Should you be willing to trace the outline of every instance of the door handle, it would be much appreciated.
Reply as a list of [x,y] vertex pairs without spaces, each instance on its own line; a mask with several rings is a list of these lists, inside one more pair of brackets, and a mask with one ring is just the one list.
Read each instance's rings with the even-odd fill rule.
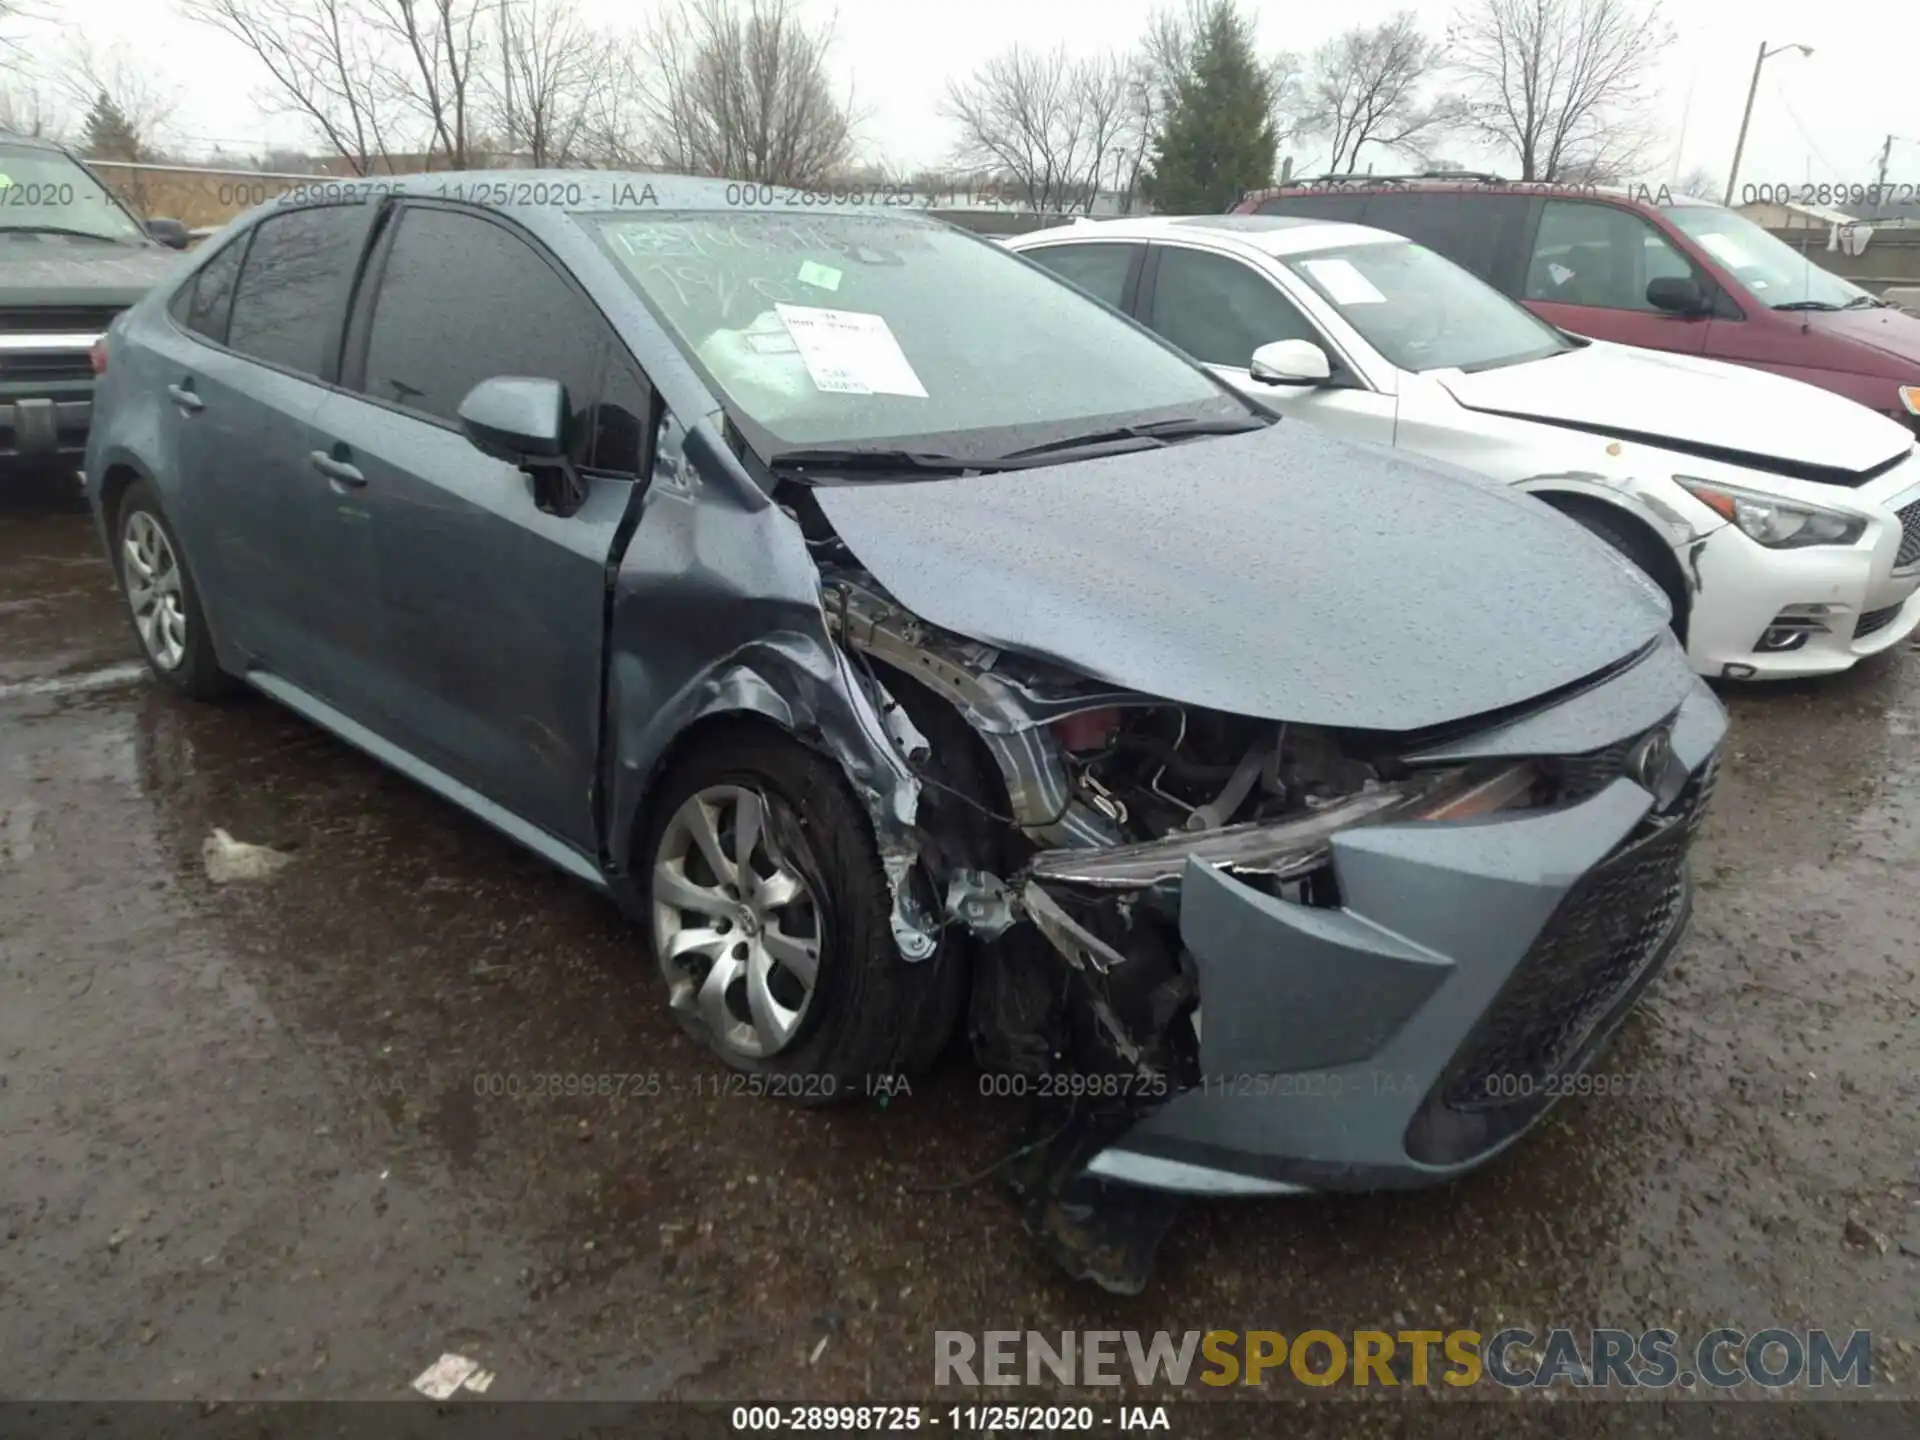
[[364,486],[367,482],[362,472],[350,463],[335,458],[322,449],[310,452],[310,463],[315,470],[338,484],[356,488]]
[[204,408],[204,402],[192,389],[190,383],[182,383],[169,385],[166,390],[176,405],[187,412],[198,412]]

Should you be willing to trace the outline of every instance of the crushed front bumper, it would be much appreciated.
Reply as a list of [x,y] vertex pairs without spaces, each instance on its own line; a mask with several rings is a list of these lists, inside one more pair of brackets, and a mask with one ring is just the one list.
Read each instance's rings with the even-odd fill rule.
[[[1689,847],[1712,787],[1726,713],[1698,682],[1671,718],[1673,753],[1690,778],[1665,811],[1634,781],[1621,775],[1578,804],[1460,821],[1361,826],[1334,837],[1331,861],[1342,904],[1336,910],[1288,903],[1196,861],[1181,880],[1179,934],[1198,971],[1200,1082],[1146,1113],[1090,1160],[1087,1174],[1153,1189],[1217,1195],[1415,1187],[1440,1181],[1482,1164],[1529,1129],[1588,1064],[1678,942],[1690,912]],[[1511,743],[1524,747],[1543,733],[1521,723]]]

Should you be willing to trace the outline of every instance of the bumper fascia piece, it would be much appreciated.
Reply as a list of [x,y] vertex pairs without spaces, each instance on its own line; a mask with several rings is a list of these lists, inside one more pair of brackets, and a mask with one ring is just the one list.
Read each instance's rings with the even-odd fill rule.
[[[1879,527],[1873,545],[1768,550],[1729,525],[1675,553],[1696,590],[1688,627],[1688,652],[1699,674],[1747,680],[1793,679],[1845,671],[1861,660],[1899,645],[1920,628],[1920,565],[1895,569],[1902,528],[1896,519]],[[1763,636],[1790,607],[1827,606],[1823,628],[1789,651],[1757,649]],[[1920,500],[1920,487],[1884,502],[1890,515]],[[1863,616],[1880,617],[1879,626],[1857,637],[1856,630]]]
[[[1171,1097],[1092,1159],[1087,1173],[1112,1181],[1195,1194],[1232,1195],[1408,1188],[1436,1183],[1481,1165],[1526,1133],[1551,1106],[1544,1094],[1515,1123],[1512,1111],[1484,1143],[1453,1144],[1441,1163],[1412,1153],[1435,1149],[1416,1138],[1416,1121],[1434,1106],[1451,1067],[1571,891],[1628,845],[1656,805],[1648,791],[1621,777],[1579,805],[1447,823],[1384,824],[1345,831],[1331,845],[1342,908],[1318,909],[1276,899],[1216,869],[1192,862],[1181,882],[1179,933],[1199,972],[1201,1084]],[[1680,898],[1634,971],[1606,996],[1556,1071],[1561,1077],[1583,1071],[1679,941],[1691,906],[1683,851]],[[1712,761],[1726,727],[1724,709],[1698,684],[1673,718],[1673,754],[1697,780]]]

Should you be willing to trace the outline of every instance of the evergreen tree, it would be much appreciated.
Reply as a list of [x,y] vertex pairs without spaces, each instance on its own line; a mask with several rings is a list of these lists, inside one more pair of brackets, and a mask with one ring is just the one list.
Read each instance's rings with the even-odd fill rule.
[[1161,213],[1222,213],[1246,191],[1271,183],[1277,142],[1272,116],[1272,81],[1254,51],[1252,21],[1240,12],[1235,0],[1213,0],[1194,36],[1190,62],[1175,79],[1167,100],[1166,119],[1154,143],[1154,161],[1147,194]]
[[109,160],[138,161],[144,158],[144,149],[134,126],[110,95],[103,90],[88,112],[84,124],[81,151],[88,158]]

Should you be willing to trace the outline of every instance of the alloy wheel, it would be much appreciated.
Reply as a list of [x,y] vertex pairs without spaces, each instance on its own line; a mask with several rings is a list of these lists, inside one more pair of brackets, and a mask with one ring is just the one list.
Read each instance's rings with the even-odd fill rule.
[[137,631],[152,662],[163,671],[175,671],[184,661],[188,639],[180,565],[166,534],[150,513],[139,509],[129,517],[123,531],[123,582]]
[[655,852],[652,885],[654,947],[676,1012],[701,1022],[715,1047],[745,1059],[767,1059],[790,1044],[812,1000],[819,974],[821,906],[804,874],[781,849],[775,834],[798,837],[799,827],[783,802],[741,785],[714,785],[691,795],[667,822]]

